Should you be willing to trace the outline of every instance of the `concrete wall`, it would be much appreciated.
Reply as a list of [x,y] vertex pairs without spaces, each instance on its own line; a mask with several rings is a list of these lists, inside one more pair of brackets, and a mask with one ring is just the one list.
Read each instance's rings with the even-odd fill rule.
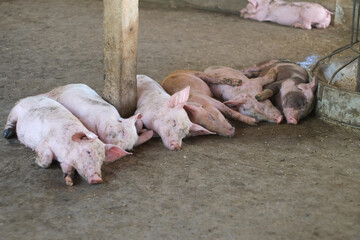
[[[175,7],[175,6],[190,7],[207,10],[225,12],[230,13],[239,14],[239,10],[245,7],[247,3],[247,0],[140,0],[140,2],[150,2],[166,4]],[[333,17],[335,24],[344,24],[351,25],[352,14],[353,0],[313,0],[309,1],[305,0],[297,0],[299,1],[313,2],[318,3],[324,6],[335,13]],[[296,0],[287,0],[290,2],[295,2]]]

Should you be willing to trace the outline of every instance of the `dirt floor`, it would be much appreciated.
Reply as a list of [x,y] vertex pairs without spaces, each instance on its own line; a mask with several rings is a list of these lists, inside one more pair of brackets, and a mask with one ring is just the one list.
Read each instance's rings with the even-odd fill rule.
[[[235,122],[236,134],[233,138],[214,136],[203,136],[185,139],[181,152],[169,152],[158,139],[153,139],[133,150],[133,155],[103,167],[104,185],[90,185],[77,175],[74,187],[66,187],[59,164],[54,164],[48,169],[42,169],[34,163],[35,153],[19,143],[18,139],[0,139],[0,225],[1,239],[252,239],[360,239],[360,131],[319,120],[313,114],[296,125],[261,123],[254,127]],[[56,86],[72,83],[86,83],[101,93],[103,85],[103,57],[102,0],[64,0],[58,1],[36,0],[0,0],[0,121],[3,125],[11,108],[18,99],[48,91]],[[175,69],[193,69],[200,70],[213,65],[223,65],[239,68],[272,58],[284,58],[295,61],[305,61],[308,56],[323,56],[350,41],[349,27],[332,26],[324,30],[304,30],[240,19],[240,16],[186,9],[169,9],[151,5],[141,5],[138,59],[138,73],[145,74],[159,81]]]

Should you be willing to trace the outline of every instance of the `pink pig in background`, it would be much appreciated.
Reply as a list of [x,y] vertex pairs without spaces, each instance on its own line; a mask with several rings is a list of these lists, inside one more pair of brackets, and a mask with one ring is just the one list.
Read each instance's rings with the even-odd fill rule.
[[331,21],[331,12],[319,4],[315,3],[305,2],[289,2],[281,0],[248,0],[248,3],[246,7],[240,11],[241,17],[261,21],[269,21],[284,25],[300,28],[309,29],[313,26],[317,28],[324,28],[328,27]]
[[86,128],[75,116],[59,103],[49,98],[41,96],[36,96],[23,99],[17,102],[11,111],[8,117],[3,136],[7,138],[14,136],[16,131],[19,141],[37,153],[36,163],[41,167],[48,168],[51,164],[53,159],[58,161],[65,175],[65,180],[67,185],[73,185],[73,181],[74,169],[91,184],[99,183],[103,182],[101,175],[101,167],[104,162],[111,162],[123,156],[129,154],[116,145],[106,144],[99,140],[97,136]]
[[188,116],[183,107],[189,98],[190,87],[189,86],[180,91],[177,92],[170,96],[158,83],[149,77],[144,75],[137,75],[137,108],[136,113],[141,112],[142,116],[141,120],[146,128],[154,130],[161,138],[165,146],[170,150],[180,150],[183,138],[187,136],[191,136],[207,134],[214,134],[201,126],[190,121]]

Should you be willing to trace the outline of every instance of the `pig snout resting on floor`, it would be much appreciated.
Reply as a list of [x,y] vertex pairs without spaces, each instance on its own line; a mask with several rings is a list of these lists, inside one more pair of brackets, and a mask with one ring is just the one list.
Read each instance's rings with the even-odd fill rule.
[[227,67],[209,67],[203,72],[221,77],[238,78],[243,79],[241,86],[231,86],[223,84],[208,84],[214,96],[225,101],[224,103],[230,106],[237,108],[239,112],[246,115],[254,118],[260,121],[266,121],[280,123],[283,119],[283,117],[279,110],[268,100],[260,102],[255,99],[255,95],[262,91],[263,85],[273,82],[276,76],[276,70],[269,71],[265,76],[252,79],[248,79],[241,71]]
[[182,142],[182,139],[189,135],[214,134],[200,125],[192,123],[183,107],[187,100],[188,100],[190,87],[188,87],[170,96],[156,81],[144,75],[137,75],[137,112],[142,112],[142,121],[146,128],[154,130],[161,138],[166,147],[171,150],[180,150]]
[[315,92],[317,85],[317,81],[314,77],[309,84],[309,77],[307,71],[300,66],[291,62],[276,60],[271,60],[269,61],[260,63],[256,65],[243,70],[244,74],[256,76],[263,76],[267,74],[267,72],[276,67],[278,70],[276,81],[265,86],[263,91],[260,92],[256,97],[260,102],[270,98],[277,108],[283,112],[288,123],[293,124],[297,124],[300,119],[308,115],[311,111],[313,109],[315,97]]
[[319,4],[315,3],[305,2],[288,2],[281,0],[248,0],[248,3],[246,7],[240,11],[242,17],[260,21],[269,21],[284,25],[301,28],[307,29],[311,29],[313,26],[317,28],[324,28],[328,27],[331,21],[331,12]]
[[[218,79],[215,77],[201,72],[182,70],[177,70],[165,77],[161,84],[165,91],[170,94],[173,94],[183,89],[188,86],[190,86],[190,93],[188,101],[184,107],[187,112],[191,122],[198,124],[211,131],[223,136],[233,136],[235,132],[235,128],[227,121],[224,115],[231,118],[251,124],[255,124],[256,120],[253,118],[243,115],[238,112],[233,110],[212,97],[213,96],[207,84],[203,80],[210,82],[216,82],[222,79]],[[223,80],[228,82],[227,80]]]
[[152,137],[152,131],[144,131],[138,138],[137,130],[135,126],[135,123],[137,119],[141,118],[141,114],[137,114],[127,119],[121,117],[115,107],[105,101],[90,87],[84,84],[70,84],[56,88],[49,92],[42,95],[51,98],[57,101],[67,108],[71,112],[91,131],[98,135],[100,139],[105,143],[117,145],[126,150],[130,150],[134,147],[148,140]]
[[91,132],[69,111],[59,103],[49,98],[37,96],[22,99],[17,102],[11,111],[8,117],[4,132],[4,137],[9,138],[16,133],[20,142],[31,149],[36,151],[37,155],[36,162],[39,166],[45,168],[49,167],[54,158],[58,161],[65,175],[65,180],[67,185],[72,185],[73,181],[74,169],[91,184],[102,182],[101,173],[101,167],[104,162],[111,162],[123,156],[128,154],[119,147],[111,144],[104,144],[95,134]]

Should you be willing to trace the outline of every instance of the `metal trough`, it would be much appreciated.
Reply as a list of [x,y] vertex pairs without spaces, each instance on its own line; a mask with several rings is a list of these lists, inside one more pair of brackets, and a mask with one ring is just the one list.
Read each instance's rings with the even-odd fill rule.
[[[333,61],[329,63],[319,65],[317,71],[318,82],[317,95],[315,109],[316,115],[321,118],[338,122],[342,124],[357,128],[360,128],[360,93],[355,91],[356,86],[357,72],[358,65],[356,61],[346,66],[335,78],[331,79],[334,74],[344,62],[349,61],[346,59],[332,59]],[[348,84],[341,84],[343,80],[347,80]]]

